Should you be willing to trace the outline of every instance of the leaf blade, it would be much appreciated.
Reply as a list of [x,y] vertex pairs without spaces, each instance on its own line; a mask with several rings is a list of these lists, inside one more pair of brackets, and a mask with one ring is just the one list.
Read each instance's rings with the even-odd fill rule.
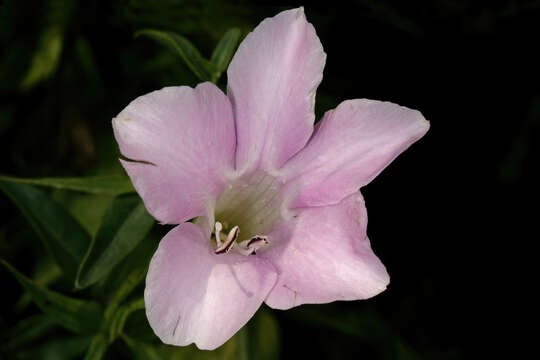
[[122,334],[121,337],[132,352],[132,354],[136,360],[159,360],[164,359],[159,353],[155,347],[149,344],[138,342],[132,339],[128,336],[126,334]]
[[109,342],[112,342],[122,334],[125,324],[129,316],[135,311],[140,310],[145,308],[144,300],[142,297],[132,301],[128,304],[121,306],[115,313],[111,321],[109,328]]
[[134,268],[129,274],[124,282],[121,286],[116,292],[106,309],[105,314],[105,319],[108,320],[114,315],[121,302],[127,298],[135,288],[144,278],[146,274],[146,268]]
[[63,35],[62,30],[54,26],[52,26],[43,32],[40,40],[40,44],[33,57],[31,65],[26,75],[19,85],[22,90],[27,90],[31,88],[41,81],[47,79],[54,73],[58,66],[63,44]]
[[109,344],[104,334],[101,333],[94,336],[86,353],[84,360],[99,360],[103,358],[107,350]]
[[74,359],[81,359],[81,358],[89,344],[90,340],[89,336],[61,336],[57,336],[37,347],[32,346],[27,350],[17,352],[15,359],[61,359],[65,360]]
[[25,276],[4,260],[0,258],[0,263],[14,276],[19,283],[30,295],[38,307],[55,322],[60,325],[73,332],[80,334],[86,334],[95,332],[100,328],[103,316],[103,310],[100,305],[96,302],[77,299],[43,288]]
[[13,351],[43,336],[57,327],[57,324],[48,316],[44,314],[38,314],[24,319],[18,322],[12,329],[10,339],[6,342],[5,347],[7,351]]
[[56,177],[34,178],[21,178],[2,175],[0,180],[5,181],[33,185],[51,187],[56,189],[76,191],[85,193],[115,196],[136,192],[130,181],[127,177],[119,176],[104,176],[82,177]]
[[239,41],[241,34],[240,29],[236,28],[230,28],[224,35],[221,39],[216,47],[213,52],[210,61],[217,67],[218,74],[217,78],[219,78],[221,75],[227,68],[233,56]]
[[156,30],[154,29],[142,29],[134,33],[134,37],[145,36],[150,38],[171,50],[182,58],[191,71],[202,81],[213,81],[216,75],[217,71],[214,64],[205,59],[191,42],[184,37],[173,32]]
[[30,185],[14,183],[0,180],[0,189],[7,195],[23,214],[34,229],[44,245],[62,269],[63,272],[70,280],[75,278],[79,264],[83,258],[90,241],[89,235],[75,219],[63,208],[58,204],[46,193]]
[[95,283],[104,277],[132,251],[133,251],[149,232],[154,224],[154,220],[147,212],[143,204],[138,197],[120,197],[114,200],[105,213],[102,224],[92,242],[86,254],[79,267],[75,283],[76,288],[81,289],[89,286]]

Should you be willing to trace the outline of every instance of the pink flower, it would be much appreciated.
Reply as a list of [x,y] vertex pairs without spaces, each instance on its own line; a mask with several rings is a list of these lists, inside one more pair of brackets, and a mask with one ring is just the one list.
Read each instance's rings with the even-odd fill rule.
[[[288,309],[301,304],[370,298],[383,291],[390,280],[384,266],[372,251],[366,233],[367,219],[364,201],[358,189],[367,184],[399,154],[427,132],[429,124],[419,112],[387,102],[359,99],[346,101],[327,113],[319,124],[314,127],[314,103],[316,89],[321,80],[326,56],[314,29],[300,8],[286,11],[264,21],[242,42],[228,69],[228,90],[226,95],[210,82],[195,87],[168,87],[137,98],[113,120],[115,136],[123,156],[137,161],[121,161],[150,213],[161,223],[179,224],[164,237],[152,259],[146,280],[145,299],[147,317],[156,334],[164,343],[184,346],[194,342],[200,349],[213,349],[223,344],[251,318],[263,302],[274,309]],[[197,217],[194,223],[185,221]]]

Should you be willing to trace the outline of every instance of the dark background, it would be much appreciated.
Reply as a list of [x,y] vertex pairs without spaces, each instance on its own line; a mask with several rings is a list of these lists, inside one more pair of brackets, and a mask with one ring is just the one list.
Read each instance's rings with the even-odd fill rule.
[[[132,36],[141,27],[175,31],[191,40],[207,57],[227,28],[240,27],[245,34],[266,17],[303,3],[308,20],[314,25],[328,56],[324,77],[317,94],[317,117],[346,99],[365,98],[391,101],[420,111],[432,123],[428,134],[403,154],[363,190],[369,216],[368,234],[374,249],[388,269],[392,280],[387,292],[367,301],[304,306],[287,312],[271,311],[280,326],[280,357],[392,359],[458,359],[470,357],[475,337],[508,315],[490,310],[495,300],[506,297],[516,282],[508,270],[509,260],[525,245],[524,230],[516,224],[528,218],[520,213],[520,202],[529,198],[528,185],[536,185],[533,162],[538,154],[537,136],[540,123],[539,57],[532,52],[538,45],[539,1],[360,1],[317,4],[290,2],[279,6],[268,3],[209,1],[34,1],[0,1],[0,173],[27,177],[88,175],[120,172],[110,119],[136,97],[167,85],[192,85],[199,82],[179,58],[154,42]],[[0,202],[0,255],[28,275],[42,249],[16,208],[2,194]],[[28,80],[29,69],[47,30],[62,34],[60,55],[53,69],[37,81]],[[23,291],[5,270],[0,270],[3,289],[0,330],[4,338],[21,315],[11,310]],[[226,84],[225,74],[218,84]]]

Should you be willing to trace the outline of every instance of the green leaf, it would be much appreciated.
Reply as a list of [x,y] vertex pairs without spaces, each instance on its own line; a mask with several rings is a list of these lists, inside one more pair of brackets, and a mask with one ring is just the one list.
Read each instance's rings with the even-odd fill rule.
[[[128,345],[136,358],[148,360],[160,358],[170,360],[179,360],[183,359],[200,360],[239,360],[260,359],[267,360],[279,358],[279,331],[276,320],[273,317],[272,313],[265,309],[261,309],[252,320],[223,345],[213,351],[205,351],[199,350],[194,344],[183,347],[171,346],[162,344],[158,345],[151,345],[145,342],[138,341],[124,332],[120,335]],[[143,348],[153,356],[141,356],[137,354],[143,351]],[[129,321],[125,331],[129,330]]]
[[30,68],[20,85],[21,89],[24,90],[29,89],[42,80],[47,78],[54,73],[57,67],[62,49],[63,41],[63,30],[55,26],[51,26],[42,33],[39,46],[33,57]]
[[166,359],[170,360],[172,358],[163,357],[159,354],[158,347],[136,341],[124,334],[120,335],[126,344],[127,344],[136,360],[159,360]]
[[249,337],[249,358],[260,360],[268,360],[279,359],[280,343],[280,335],[278,323],[271,312],[265,308],[261,308],[245,327],[248,331]]
[[144,278],[146,274],[146,267],[142,268],[137,268],[133,269],[129,275],[125,278],[121,286],[116,292],[114,296],[110,302],[105,312],[105,319],[108,320],[115,314],[116,310],[123,300],[125,300],[129,295],[135,288]]
[[84,288],[93,284],[105,276],[132,251],[133,251],[140,241],[144,239],[151,229],[154,223],[153,219],[147,212],[143,204],[139,198],[135,196],[117,197],[105,213],[101,226],[93,240],[80,266],[75,283],[76,288]]
[[[170,360],[190,359],[195,360],[242,360],[251,359],[264,360],[279,359],[280,345],[279,330],[277,322],[271,312],[263,308],[239,331],[223,345],[214,351],[201,351],[194,345],[180,347],[161,344],[156,346],[150,344],[156,337],[152,334],[154,338],[149,338],[145,335],[141,337],[136,328],[138,320],[144,320],[145,324],[149,329],[145,315],[135,312],[128,320],[124,330],[120,335],[132,350],[134,356],[139,359],[149,359],[160,358]],[[137,355],[143,349],[150,351],[154,357]]]
[[174,360],[182,360],[186,359],[195,360],[243,360],[238,355],[238,346],[236,336],[220,347],[212,351],[199,350],[194,344],[182,347],[160,344],[154,344],[137,341],[124,333],[120,335],[130,349],[134,358],[140,360],[155,360],[159,359]]
[[[38,259],[33,273],[31,277],[34,282],[39,285],[45,287],[55,282],[60,279],[62,274],[61,270],[51,257],[46,256]],[[31,298],[28,293],[24,292],[14,307],[14,311],[19,313],[25,309],[31,302]]]
[[234,337],[236,344],[236,353],[233,359],[242,360],[250,360],[249,345],[249,339],[248,335],[250,331],[247,326],[245,326],[239,330]]
[[109,308],[119,305],[143,280],[146,274],[149,263],[158,246],[159,240],[164,236],[160,236],[163,229],[160,227],[149,233],[148,237],[137,246],[115,269],[89,289],[92,295],[104,302],[110,303],[106,312],[106,316],[113,314],[115,310],[109,310]]
[[241,35],[240,29],[236,28],[232,28],[227,31],[218,44],[214,50],[211,57],[211,62],[215,65],[218,72],[218,78],[227,68],[233,56]]
[[90,341],[90,338],[86,336],[82,337],[64,336],[59,338],[57,337],[36,348],[31,348],[27,350],[18,352],[15,358],[22,360],[26,359],[31,360],[39,359],[40,360],[56,360],[60,359],[64,360],[77,359],[81,359],[82,356]]
[[57,324],[48,316],[44,314],[38,314],[22,320],[17,323],[10,331],[11,335],[9,340],[5,345],[6,351],[11,351],[21,347],[43,336],[56,328]]
[[193,44],[188,40],[182,36],[173,32],[155,30],[153,29],[144,29],[136,32],[134,36],[146,36],[152,39],[171,50],[182,58],[187,65],[198,78],[203,81],[215,81],[219,75],[215,65],[204,58]]
[[86,354],[83,360],[98,360],[102,359],[106,352],[109,344],[104,334],[100,333],[100,334],[95,335],[91,342]]
[[110,325],[109,330],[109,342],[113,342],[123,332],[124,326],[129,316],[135,311],[139,310],[144,309],[145,306],[143,298],[139,298],[126,305],[121,306],[115,313]]
[[53,257],[63,270],[63,274],[71,281],[74,280],[78,267],[82,260],[90,242],[89,235],[75,219],[62,207],[50,198],[48,194],[29,185],[14,183],[0,180],[0,188],[14,203],[20,210],[27,219]]
[[150,326],[144,309],[140,311],[136,311],[132,313],[126,322],[124,329],[122,333],[127,335],[131,338],[137,341],[150,343],[156,340],[157,338],[154,332]]
[[79,334],[86,334],[95,332],[100,328],[103,317],[103,312],[101,306],[95,302],[76,299],[64,295],[44,288],[38,285],[34,282],[20,273],[8,263],[1,259],[0,261],[4,266],[16,279],[23,288],[29,293],[33,300],[40,309],[54,321],[65,328]]
[[40,23],[45,25],[40,35],[38,47],[33,54],[29,68],[25,76],[20,83],[21,90],[26,90],[31,88],[38,83],[51,77],[57,69],[60,62],[63,47],[65,31],[74,12],[76,2],[73,0],[50,0],[45,2],[46,6],[40,17]]
[[81,225],[90,235],[90,238],[94,238],[97,233],[102,222],[103,216],[115,198],[107,195],[98,195],[67,191],[58,190],[51,194],[54,200],[63,206]]
[[50,187],[63,190],[70,190],[93,194],[117,196],[123,194],[136,192],[128,178],[123,176],[113,176],[73,177],[69,177],[65,178],[61,177],[41,178],[21,178],[6,176],[0,176],[0,180],[18,183]]

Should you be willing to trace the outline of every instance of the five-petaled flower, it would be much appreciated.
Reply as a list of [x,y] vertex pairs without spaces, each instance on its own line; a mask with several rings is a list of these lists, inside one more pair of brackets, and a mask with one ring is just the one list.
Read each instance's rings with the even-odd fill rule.
[[314,29],[300,8],[283,12],[262,22],[240,45],[228,69],[227,96],[211,83],[203,83],[195,87],[168,87],[137,98],[113,120],[114,133],[122,154],[133,161],[121,161],[148,210],[160,223],[177,224],[162,240],[150,263],[144,297],[149,324],[164,343],[184,346],[194,342],[200,349],[213,349],[223,344],[251,318],[263,302],[274,309],[287,309],[302,304],[369,298],[383,291],[390,280],[384,266],[372,251],[366,234],[367,216],[363,198],[358,190],[369,182],[400,153],[426,133],[430,125],[419,112],[387,102],[359,99],[346,101],[326,113],[320,122],[314,127],[314,105],[316,89],[321,80],[326,56]]

